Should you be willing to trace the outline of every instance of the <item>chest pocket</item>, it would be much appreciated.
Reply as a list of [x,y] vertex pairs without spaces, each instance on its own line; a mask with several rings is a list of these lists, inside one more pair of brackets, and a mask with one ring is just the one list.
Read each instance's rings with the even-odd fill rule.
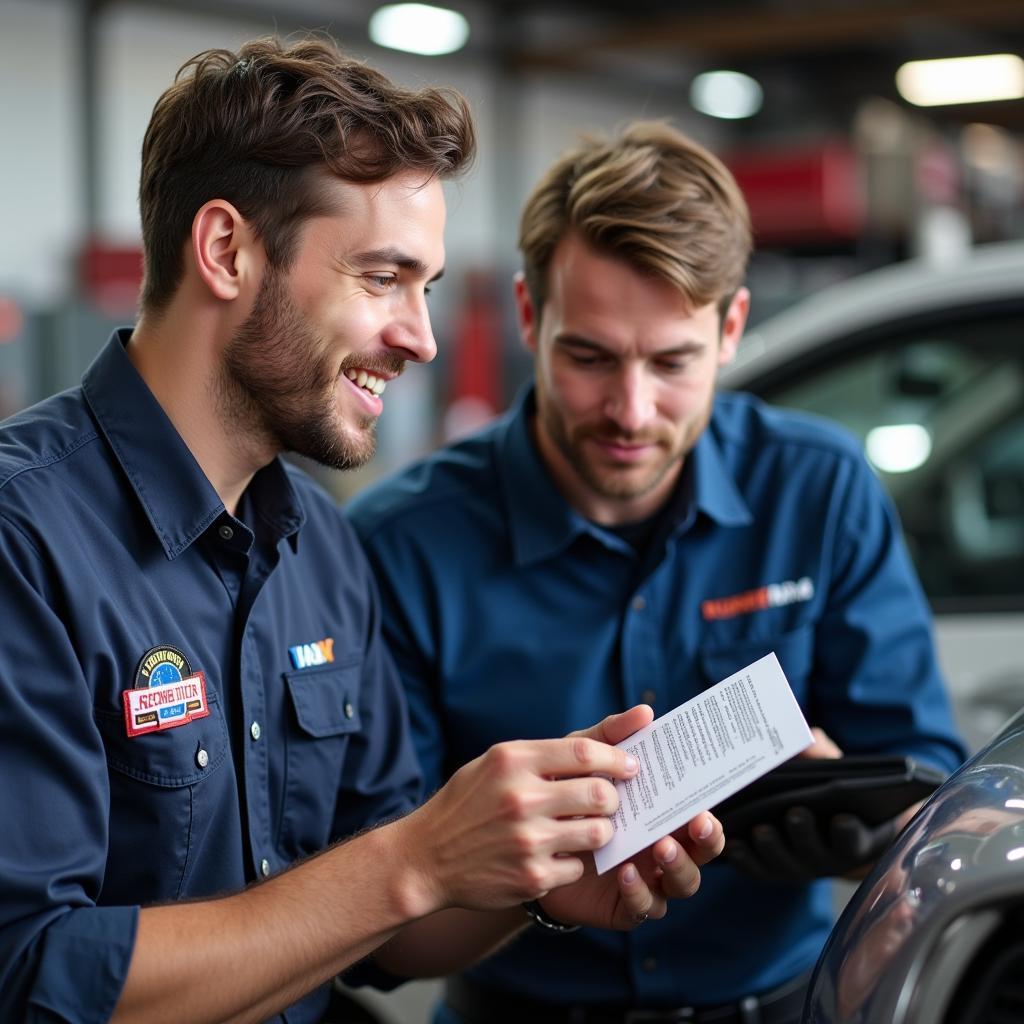
[[208,688],[209,715],[185,725],[135,737],[128,737],[123,714],[99,709],[93,714],[104,744],[110,785],[110,820],[108,854],[103,891],[103,903],[159,901],[187,896],[187,879],[196,857],[197,849],[225,806],[225,793],[232,793],[232,773],[223,768],[230,752],[227,730],[217,693]]
[[284,676],[294,715],[286,738],[287,748],[285,787],[281,809],[280,844],[291,857],[315,852],[330,842],[335,806],[341,788],[346,757],[351,740],[361,732],[360,705],[361,659],[340,665],[287,672]]
[[809,685],[814,655],[814,630],[810,625],[795,630],[755,640],[744,638],[731,643],[720,641],[702,647],[699,653],[701,669],[708,686],[715,684],[771,652],[775,653],[797,699],[803,709],[807,710]]

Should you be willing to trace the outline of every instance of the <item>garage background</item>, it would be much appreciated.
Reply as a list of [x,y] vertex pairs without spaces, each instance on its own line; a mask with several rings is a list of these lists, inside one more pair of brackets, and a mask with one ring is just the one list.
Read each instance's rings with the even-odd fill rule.
[[[455,85],[467,95],[476,113],[480,148],[474,172],[450,188],[446,276],[430,298],[440,354],[433,368],[415,368],[390,386],[377,457],[364,471],[342,475],[310,467],[339,498],[504,409],[530,369],[515,334],[510,300],[518,210],[534,179],[581,132],[610,131],[636,117],[666,117],[726,158],[749,198],[758,248],[750,269],[753,327],[837,282],[908,260],[953,272],[971,249],[1024,236],[1024,92],[1002,100],[919,106],[899,94],[895,74],[909,60],[1024,53],[1024,4],[1019,0],[592,0],[585,2],[449,2],[469,26],[464,47],[442,56],[413,55],[372,43],[369,27],[376,5],[358,0],[109,0],[0,0],[0,417],[76,382],[113,327],[133,320],[141,270],[137,194],[140,143],[154,102],[184,61],[209,46],[234,47],[252,36],[320,29],[401,82]],[[973,674],[960,690],[962,713],[974,726],[973,747],[1024,699],[1024,681],[1015,652],[1024,622],[1023,582],[1017,591],[968,608],[937,607],[940,642],[954,635]],[[1024,454],[1001,486],[1010,557],[1023,564]],[[414,985],[372,1001],[384,1020],[414,1024],[425,1021],[435,985]],[[737,72],[756,82],[755,99],[744,117],[701,89],[720,71]],[[1013,415],[1024,424],[1019,394]]]

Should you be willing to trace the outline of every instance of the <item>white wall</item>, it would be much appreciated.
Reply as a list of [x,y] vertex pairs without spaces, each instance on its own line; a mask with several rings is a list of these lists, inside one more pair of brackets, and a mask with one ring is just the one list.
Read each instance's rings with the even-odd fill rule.
[[69,276],[69,240],[79,237],[82,183],[77,164],[80,147],[78,132],[80,123],[73,84],[78,78],[75,12],[71,4],[54,0],[4,0],[0,7],[0,290],[12,292],[26,302],[43,304],[64,292]]
[[[43,302],[67,292],[69,258],[77,249],[85,229],[81,141],[78,5],[69,0],[4,0],[0,7],[0,217],[0,287]],[[470,176],[448,188],[450,213],[447,241],[450,269],[483,265],[514,266],[514,234],[520,202],[543,167],[582,131],[608,130],[636,116],[672,116],[686,128],[688,114],[669,93],[632,92],[596,76],[583,81],[552,75],[509,80],[481,59],[458,57],[427,59],[381,50],[366,42],[354,51],[395,79],[409,85],[434,84],[452,85],[467,94],[477,117],[480,153]],[[275,18],[242,20],[125,2],[104,7],[98,21],[98,232],[108,242],[131,244],[139,239],[137,197],[140,145],[154,103],[186,58],[215,45],[233,48],[249,37],[276,31]]]

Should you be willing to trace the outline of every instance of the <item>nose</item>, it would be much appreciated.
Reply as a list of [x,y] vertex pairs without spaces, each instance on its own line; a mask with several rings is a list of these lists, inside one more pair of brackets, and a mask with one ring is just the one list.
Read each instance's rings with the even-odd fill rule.
[[403,359],[418,362],[428,362],[434,359],[437,353],[437,345],[433,334],[425,296],[421,295],[410,296],[397,310],[393,319],[384,332],[384,340],[389,347],[396,350]]
[[640,367],[627,367],[611,381],[612,391],[607,395],[605,406],[605,415],[623,431],[629,433],[640,432],[654,417],[655,407],[653,384],[648,380]]

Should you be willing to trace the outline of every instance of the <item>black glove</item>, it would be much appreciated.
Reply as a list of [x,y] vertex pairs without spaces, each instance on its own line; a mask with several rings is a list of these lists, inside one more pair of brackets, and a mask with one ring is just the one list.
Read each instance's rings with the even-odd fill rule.
[[896,834],[896,820],[891,820],[877,826],[871,826],[852,814],[840,812],[821,823],[807,807],[794,806],[788,809],[779,823],[766,823],[753,826],[746,835],[727,839],[724,855],[726,860],[747,874],[761,881],[803,883],[817,878],[841,876],[871,863],[890,845]]

